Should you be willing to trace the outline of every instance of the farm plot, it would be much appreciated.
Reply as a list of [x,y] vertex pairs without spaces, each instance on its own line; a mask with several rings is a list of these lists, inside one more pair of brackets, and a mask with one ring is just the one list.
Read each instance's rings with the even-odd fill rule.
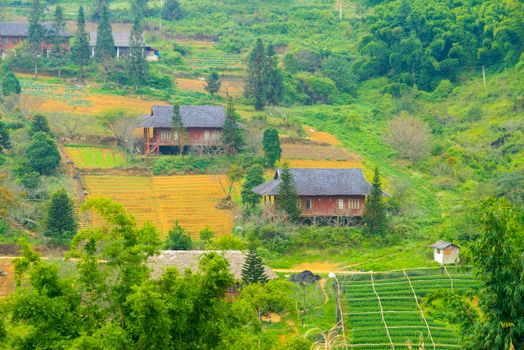
[[476,284],[471,274],[467,272],[462,272],[455,268],[444,269],[437,268],[433,269],[409,270],[386,273],[371,273],[340,276],[340,281],[346,308],[346,315],[348,319],[351,348],[356,349],[385,349],[404,348],[409,341],[415,344],[423,337],[426,348],[431,349],[447,349],[460,348],[460,337],[456,330],[447,325],[433,320],[425,313],[421,306],[423,297],[432,291],[443,289],[452,289],[465,292],[476,288]]
[[66,146],[64,149],[67,155],[77,167],[87,169],[107,169],[124,166],[127,164],[125,156],[123,153],[111,148],[105,148],[86,146]]
[[186,64],[193,69],[212,69],[222,71],[232,71],[244,69],[244,64],[240,55],[230,54],[215,48],[213,42],[197,41],[179,41],[179,42],[188,44],[190,47],[190,53],[185,60]]
[[[136,177],[128,176],[85,176],[84,180],[90,197],[102,196],[109,197],[122,204],[136,219],[138,224],[142,224],[147,221],[151,222],[157,226],[164,235],[172,228],[176,220],[196,239],[203,228],[208,227],[218,236],[230,233],[233,226],[233,218],[231,210],[220,210],[215,207],[223,196],[219,175],[188,175],[182,176]],[[93,217],[92,222],[95,226],[101,224],[101,218]]]

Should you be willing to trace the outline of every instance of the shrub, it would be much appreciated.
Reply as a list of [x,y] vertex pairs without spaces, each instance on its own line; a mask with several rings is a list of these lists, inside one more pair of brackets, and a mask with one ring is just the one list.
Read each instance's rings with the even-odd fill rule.
[[390,121],[386,135],[388,141],[399,153],[400,157],[414,161],[421,159],[426,155],[429,148],[430,147],[431,135],[430,129],[426,123],[413,117],[404,114]]
[[191,237],[185,232],[184,228],[180,226],[178,220],[176,220],[175,225],[168,233],[168,237],[165,244],[165,248],[171,250],[187,250],[192,249],[193,245]]
[[329,78],[306,73],[299,73],[294,76],[296,83],[296,91],[299,95],[301,94],[305,98],[303,102],[307,104],[314,104],[318,103],[327,104],[331,103],[337,96],[338,89],[333,81]]

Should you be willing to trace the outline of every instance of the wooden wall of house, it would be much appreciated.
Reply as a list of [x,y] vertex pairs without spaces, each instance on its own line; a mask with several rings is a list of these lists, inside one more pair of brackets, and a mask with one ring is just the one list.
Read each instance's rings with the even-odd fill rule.
[[[221,129],[217,128],[190,128],[186,129],[189,140],[188,145],[199,146],[215,146],[221,144]],[[177,143],[172,136],[172,132],[170,128],[154,128],[154,140],[159,140],[161,145],[176,145]],[[170,139],[168,140],[162,139],[161,136],[163,132],[168,132]]]
[[[303,216],[334,216],[332,217],[341,216],[360,217],[363,215],[365,203],[365,196],[300,196],[302,212]],[[307,202],[310,198],[311,208],[307,210]],[[342,202],[343,206],[339,208],[339,200]]]

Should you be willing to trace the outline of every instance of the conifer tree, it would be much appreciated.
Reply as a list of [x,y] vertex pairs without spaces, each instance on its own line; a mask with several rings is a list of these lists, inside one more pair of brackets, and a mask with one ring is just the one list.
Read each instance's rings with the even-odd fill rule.
[[115,56],[114,41],[113,36],[109,10],[106,4],[102,9],[98,26],[97,31],[97,39],[95,49],[95,59],[99,63],[112,58]]
[[276,161],[280,160],[282,151],[278,130],[274,128],[269,128],[264,130],[263,137],[263,147],[269,167],[273,167]]
[[65,28],[65,21],[63,15],[63,11],[61,6],[57,5],[55,9],[53,21],[50,34],[50,43],[54,46],[52,46],[50,54],[51,58],[56,62],[58,70],[58,76],[61,77],[61,71],[62,67],[65,63],[66,55],[66,50],[64,46],[65,42],[64,34]]
[[242,280],[244,284],[253,284],[257,283],[264,284],[268,282],[268,278],[265,272],[263,263],[261,258],[257,255],[255,243],[251,242],[244,264],[242,268]]
[[233,105],[233,101],[231,97],[229,97],[224,124],[222,131],[222,141],[226,149],[226,152],[235,154],[239,151],[242,144],[242,138],[238,124],[238,120],[237,115],[235,109]]
[[244,94],[246,98],[253,98],[255,102],[255,109],[259,111],[264,109],[267,94],[266,61],[266,53],[262,39],[258,39],[255,47],[250,54],[248,60],[248,71]]
[[366,204],[363,217],[363,220],[366,225],[366,231],[372,234],[379,235],[384,235],[387,230],[387,219],[385,206],[383,200],[383,194],[380,176],[378,168],[375,168],[374,178]]
[[51,195],[46,224],[47,235],[60,241],[67,240],[71,238],[76,232],[77,228],[77,224],[74,212],[74,207],[73,202],[67,194],[65,190],[60,190]]
[[282,74],[278,66],[278,62],[277,58],[275,54],[274,46],[270,44],[267,48],[266,67],[267,93],[267,100],[271,105],[275,105],[279,104],[282,100],[284,91]]
[[215,71],[214,71],[207,77],[206,82],[205,90],[206,89],[213,97],[219,91],[221,84],[221,79],[219,74]]
[[30,167],[35,171],[43,175],[50,175],[58,166],[61,159],[56,143],[47,133],[39,132],[34,134],[26,151]]
[[174,250],[187,250],[192,249],[193,243],[191,238],[186,232],[182,226],[180,225],[178,220],[175,221],[175,226],[169,231],[167,241],[166,239],[165,249]]
[[84,67],[89,64],[91,54],[89,46],[89,40],[85,25],[85,16],[84,11],[82,6],[80,6],[77,19],[77,30],[75,38],[76,39],[76,43],[73,49],[73,60],[79,67],[79,79],[82,83],[84,80]]
[[108,0],[93,0],[94,2],[93,7],[93,11],[91,15],[91,19],[96,21],[97,20],[101,17],[103,10],[104,7],[108,5],[108,3],[107,5]]
[[33,3],[30,15],[29,21],[27,41],[28,41],[30,53],[32,57],[34,65],[34,75],[36,79],[38,76],[38,60],[42,53],[42,44],[44,40],[45,32],[44,28],[41,24],[40,21],[43,11],[39,0],[33,0]]
[[249,209],[251,209],[257,205],[260,201],[261,197],[259,194],[252,191],[253,188],[263,183],[264,183],[264,170],[261,165],[255,164],[248,169],[242,189],[241,194],[242,199],[242,203]]
[[187,133],[183,123],[183,120],[180,111],[180,106],[177,102],[173,106],[173,115],[171,123],[172,127],[173,137],[177,142],[179,155],[183,155],[186,139],[187,141]]
[[278,190],[276,198],[276,206],[277,210],[281,212],[286,214],[290,220],[295,221],[299,219],[301,212],[299,198],[292,175],[287,163],[286,161],[280,171],[280,175],[279,177],[280,181]]
[[19,81],[16,77],[11,71],[7,71],[7,72],[2,79],[1,84],[1,89],[2,95],[7,96],[11,95],[12,94],[17,94],[17,95],[21,93],[21,86]]
[[145,82],[147,78],[147,63],[145,59],[144,53],[143,30],[143,26],[136,5],[134,8],[134,17],[130,40],[130,54],[128,58],[128,74],[130,79],[137,88]]
[[35,134],[39,132],[43,132],[47,134],[51,135],[51,131],[47,120],[45,116],[41,115],[35,115],[33,119],[30,123],[30,127],[28,131],[29,136],[31,137]]
[[2,150],[11,148],[9,133],[7,126],[4,122],[0,121],[0,155],[2,152]]
[[177,20],[183,17],[183,10],[180,5],[178,1],[179,0],[166,0],[162,9],[161,15],[162,19],[169,20]]

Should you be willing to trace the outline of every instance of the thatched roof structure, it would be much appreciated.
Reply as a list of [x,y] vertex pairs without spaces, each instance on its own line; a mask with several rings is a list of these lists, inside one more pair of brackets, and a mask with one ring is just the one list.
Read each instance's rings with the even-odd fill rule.
[[[201,106],[183,105],[180,108],[180,113],[184,127],[187,128],[222,128],[225,121],[225,110],[223,106],[215,106],[205,105]],[[139,128],[172,128],[173,106],[152,106],[151,115],[147,117],[139,124]]]
[[[166,268],[171,267],[175,267],[181,274],[188,269],[192,271],[198,271],[200,256],[213,252],[223,256],[229,263],[231,272],[236,280],[241,280],[242,268],[245,261],[245,253],[241,251],[231,250],[215,250],[211,251],[201,250],[190,250],[186,251],[178,250],[164,250],[158,255],[149,258],[148,265],[152,269],[151,276],[153,278],[157,278],[161,276]],[[278,278],[275,272],[265,265],[265,273],[269,279],[274,279]]]

